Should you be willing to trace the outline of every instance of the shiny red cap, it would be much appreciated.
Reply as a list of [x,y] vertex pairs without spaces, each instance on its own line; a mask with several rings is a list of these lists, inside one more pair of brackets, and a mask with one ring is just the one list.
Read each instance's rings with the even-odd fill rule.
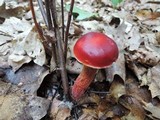
[[89,32],[78,39],[73,49],[74,53],[75,56],[78,61],[87,66],[94,68],[105,68],[110,65],[117,60],[118,56],[119,53],[118,48],[115,42],[110,38],[104,34],[103,33],[93,32]]

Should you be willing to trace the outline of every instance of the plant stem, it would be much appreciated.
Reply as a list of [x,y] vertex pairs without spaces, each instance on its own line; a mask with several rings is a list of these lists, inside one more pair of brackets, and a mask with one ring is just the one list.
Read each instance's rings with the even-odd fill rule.
[[53,1],[49,4],[53,4],[51,6],[52,15],[54,22],[53,20],[55,32],[55,36],[57,40],[56,43],[57,41],[58,56],[59,64],[61,72],[62,83],[64,91],[64,98],[67,100],[69,100],[69,87],[67,75],[65,64],[63,49],[62,44],[61,40],[62,41],[58,25],[57,21],[57,17],[56,6],[55,0],[51,0]]
[[40,8],[41,13],[43,17],[45,23],[48,27],[48,22],[45,10],[44,9],[42,0],[38,0],[38,4]]
[[45,41],[45,39],[43,35],[43,31],[42,30],[37,22],[34,9],[33,5],[33,1],[31,0],[30,0],[30,7],[33,19],[35,26],[36,29],[42,41],[43,46],[44,46],[46,53],[50,54],[51,52],[51,50],[48,46],[48,41]]
[[52,29],[52,23],[50,9],[50,2],[52,1],[48,0],[45,0],[46,12],[47,16],[48,26],[47,26],[49,31],[50,30]]
[[34,9],[32,0],[30,0],[30,7],[32,14],[33,20],[35,24],[35,26],[38,32],[40,37],[41,37],[42,40],[44,40],[43,33],[39,26],[39,24],[37,22]]
[[68,40],[69,30],[71,21],[72,13],[74,5],[74,0],[71,0],[71,4],[69,14],[68,12],[68,17],[66,29],[65,37],[64,50],[64,57],[66,61],[67,56],[67,52]]
[[62,18],[61,16],[62,22],[62,41],[64,41],[64,4],[63,0],[61,0],[61,14]]

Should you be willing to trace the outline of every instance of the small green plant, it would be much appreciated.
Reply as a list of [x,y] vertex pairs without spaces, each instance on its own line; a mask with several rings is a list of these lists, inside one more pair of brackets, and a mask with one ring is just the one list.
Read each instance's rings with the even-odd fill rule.
[[123,1],[124,0],[111,0],[113,6],[115,7]]

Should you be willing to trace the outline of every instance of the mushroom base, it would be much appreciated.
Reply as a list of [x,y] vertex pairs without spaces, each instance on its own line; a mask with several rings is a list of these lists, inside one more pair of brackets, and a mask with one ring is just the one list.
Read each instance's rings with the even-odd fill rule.
[[93,80],[97,71],[97,69],[92,68],[85,66],[83,66],[82,72],[80,74],[77,78],[73,86],[72,87],[71,94],[73,99],[77,101],[77,100],[81,99],[80,98],[84,93],[89,86]]

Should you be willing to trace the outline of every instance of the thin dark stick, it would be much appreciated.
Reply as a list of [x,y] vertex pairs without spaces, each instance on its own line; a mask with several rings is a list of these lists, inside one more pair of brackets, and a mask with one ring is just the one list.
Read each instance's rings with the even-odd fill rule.
[[62,41],[64,41],[64,4],[63,0],[61,0],[61,10],[62,18],[61,16],[62,22]]
[[48,26],[48,30],[51,30],[52,28],[52,23],[50,9],[50,2],[52,1],[48,0],[45,0],[46,11],[47,15],[48,24],[47,28]]
[[64,55],[63,52],[63,48],[61,42],[62,44],[61,40],[61,36],[58,25],[57,21],[57,17],[56,6],[55,0],[52,0],[51,5],[52,3],[51,8],[52,14],[55,31],[55,35],[57,40],[56,43],[57,41],[57,46],[58,52],[57,50],[58,54],[58,57],[60,68],[61,75],[63,88],[64,90],[64,99],[69,100],[69,87],[67,75],[65,64],[64,56],[62,55]]
[[67,55],[67,51],[68,41],[68,37],[70,25],[71,21],[72,13],[74,5],[74,0],[71,0],[71,4],[69,14],[68,12],[68,17],[66,29],[65,38],[64,51],[64,57],[66,61]]
[[42,43],[45,49],[46,53],[50,55],[51,54],[51,50],[48,46],[48,41],[45,41],[45,39],[43,35],[43,31],[42,30],[37,22],[34,9],[32,0],[30,0],[30,8],[32,13],[33,21],[34,21],[35,27],[42,41]]
[[40,37],[41,37],[42,40],[44,40],[43,33],[41,29],[39,28],[39,24],[37,22],[35,14],[32,0],[30,0],[30,7],[32,14],[33,20],[35,24],[35,26],[38,32]]
[[45,23],[48,27],[48,22],[45,10],[44,9],[42,0],[38,0],[38,4],[40,8],[41,13],[43,17]]

